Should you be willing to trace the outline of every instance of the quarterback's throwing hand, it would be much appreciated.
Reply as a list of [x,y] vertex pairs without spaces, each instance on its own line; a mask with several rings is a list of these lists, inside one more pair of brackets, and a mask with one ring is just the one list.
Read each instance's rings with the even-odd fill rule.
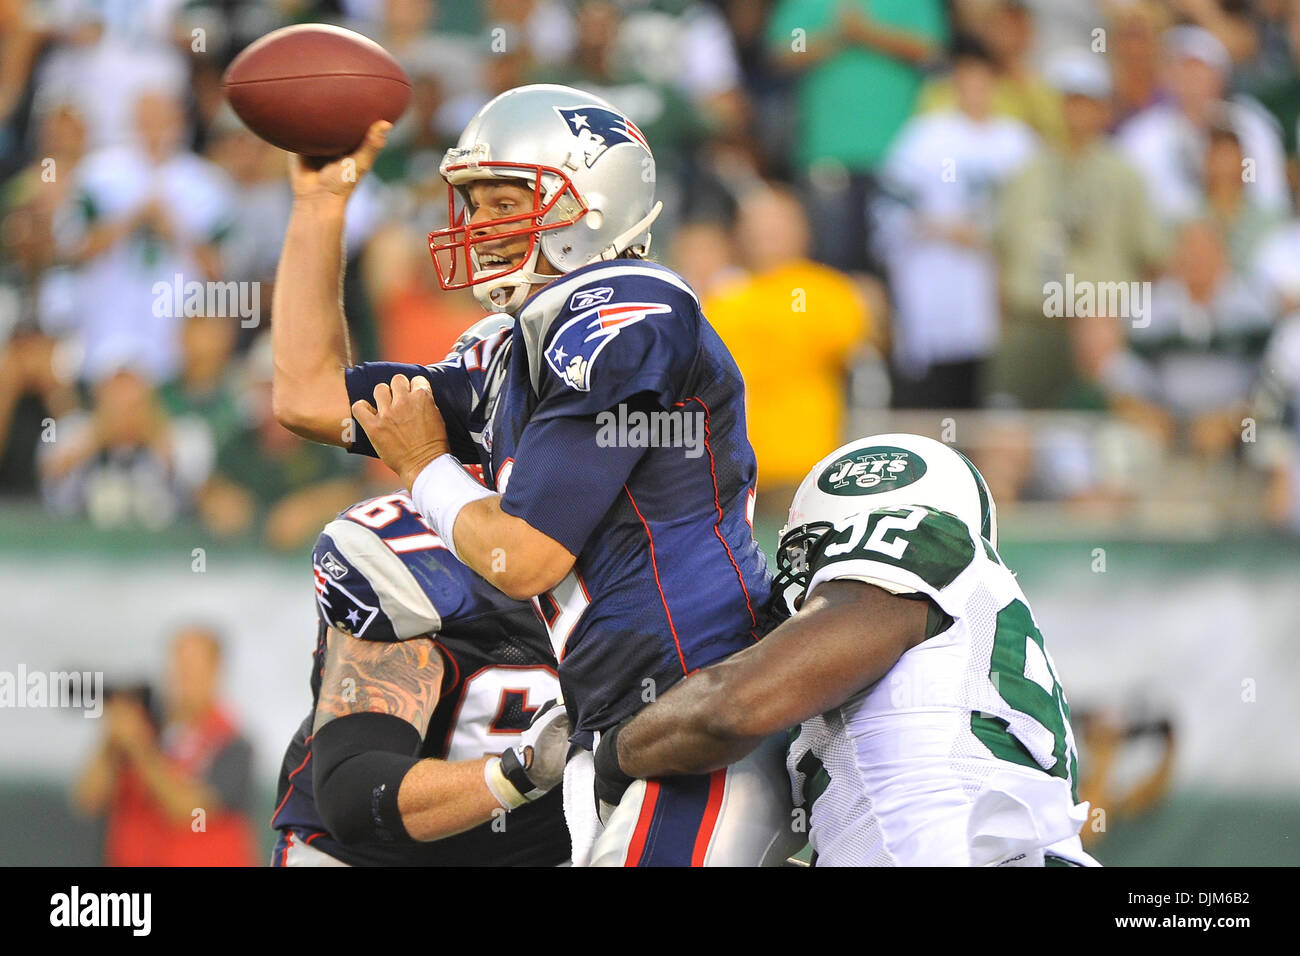
[[569,748],[570,722],[561,700],[546,701],[533,717],[530,727],[522,734],[518,743],[504,752],[501,757],[489,761],[485,770],[488,786],[503,806],[510,809],[539,798],[562,781]]
[[396,374],[390,384],[379,383],[374,390],[374,405],[360,399],[351,406],[353,415],[365,431],[380,458],[399,475],[404,485],[410,489],[419,473],[434,459],[450,451],[445,424],[434,399],[428,380],[419,375],[412,383],[404,374]]

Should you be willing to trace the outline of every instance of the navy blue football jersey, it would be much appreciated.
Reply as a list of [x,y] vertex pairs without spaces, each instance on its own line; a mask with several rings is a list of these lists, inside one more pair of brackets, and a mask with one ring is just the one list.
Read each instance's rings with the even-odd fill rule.
[[[560,694],[549,641],[530,604],[510,600],[456,559],[417,513],[407,493],[401,492],[366,500],[341,513],[320,535],[312,555],[319,636],[310,673],[314,709],[324,671],[327,629],[332,626],[363,640],[390,642],[425,636],[433,637],[444,664],[440,698],[417,756],[456,761],[499,753],[516,742],[540,705]],[[308,715],[293,739],[283,760],[273,827],[295,832],[301,840],[352,865],[557,865],[569,859],[570,847],[559,790],[510,813],[507,825],[488,823],[446,839],[413,845],[373,843],[342,846],[331,839],[316,810],[312,793],[311,741],[313,714]]]
[[[728,351],[702,314],[695,294],[673,271],[648,261],[618,260],[586,266],[545,287],[525,302],[507,339],[504,331],[429,367],[376,362],[347,370],[350,399],[369,398],[375,385],[399,373],[428,376],[458,457],[473,452],[507,512],[522,518],[578,556],[574,570],[562,583],[533,601],[549,632],[577,740],[617,724],[685,675],[752,644],[772,625],[764,613],[772,592],[765,556],[752,537],[752,514],[757,465],[746,434],[743,381]],[[374,455],[368,439],[360,436],[351,451]]]

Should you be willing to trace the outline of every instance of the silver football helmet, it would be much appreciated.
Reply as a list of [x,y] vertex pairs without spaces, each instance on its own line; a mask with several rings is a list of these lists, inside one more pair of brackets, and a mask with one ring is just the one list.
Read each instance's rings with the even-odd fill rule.
[[[645,137],[628,117],[602,98],[561,85],[539,84],[510,89],[485,105],[469,122],[456,145],[445,154],[439,169],[449,188],[449,226],[429,234],[430,251],[443,289],[472,288],[480,303],[493,311],[513,313],[523,304],[532,284],[549,282],[556,277],[536,272],[541,255],[562,275],[594,261],[616,258],[631,249],[644,255],[652,239],[648,230],[663,205],[654,201],[655,162]],[[480,180],[521,180],[532,185],[533,202],[524,212],[469,224],[468,186]],[[530,243],[522,263],[504,268],[482,264],[477,245],[526,234]]]

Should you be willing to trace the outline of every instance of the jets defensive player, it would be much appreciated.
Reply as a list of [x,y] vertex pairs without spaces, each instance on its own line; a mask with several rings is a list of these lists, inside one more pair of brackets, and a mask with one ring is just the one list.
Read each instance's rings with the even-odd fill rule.
[[778,577],[797,612],[756,646],[692,676],[604,738],[596,755],[597,786],[610,799],[627,799],[646,785],[633,777],[705,772],[736,759],[777,729],[796,725],[786,762],[795,799],[810,811],[809,834],[817,865],[1094,865],[1077,838],[1088,808],[1076,800],[1077,759],[1066,699],[1027,600],[997,552],[996,509],[981,475],[963,456],[941,443],[915,435],[884,433],[847,444],[819,462],[805,478],[793,500],[780,544]]
[[[344,202],[384,141],[385,125],[377,124],[355,156],[314,170],[294,160],[295,199],[275,291],[276,408],[281,421],[301,435],[381,456],[401,476],[422,516],[460,560],[513,599],[530,599],[547,625],[576,742],[585,746],[686,675],[755,642],[769,627],[770,578],[749,524],[757,466],[745,432],[743,382],[732,358],[702,315],[693,290],[671,270],[644,260],[654,219],[654,156],[637,126],[605,100],[568,87],[541,85],[510,90],[482,107],[440,165],[449,190],[449,226],[430,235],[430,248],[443,288],[472,288],[484,306],[517,317],[510,338],[434,366],[371,363],[350,367],[337,296]],[[664,781],[634,814],[638,839],[594,849],[590,786],[566,785],[576,859],[633,865],[748,864],[785,859],[789,833],[789,797],[781,797],[779,744],[771,742],[734,769]],[[705,437],[703,455],[628,440],[605,441],[599,416],[608,411],[689,416]],[[485,368],[492,398],[478,402],[467,377]],[[464,461],[480,462],[490,490],[465,476]]]
[[[402,492],[365,500],[343,512],[323,530],[313,552],[313,567],[319,623],[311,674],[313,710],[296,733],[283,760],[273,826],[280,831],[272,865],[557,865],[570,859],[559,791],[546,793],[560,778],[567,749],[568,721],[552,700],[559,692],[548,638],[530,605],[507,598],[455,559]],[[453,355],[481,347],[487,338],[509,332],[510,320],[486,320],[462,336]]]

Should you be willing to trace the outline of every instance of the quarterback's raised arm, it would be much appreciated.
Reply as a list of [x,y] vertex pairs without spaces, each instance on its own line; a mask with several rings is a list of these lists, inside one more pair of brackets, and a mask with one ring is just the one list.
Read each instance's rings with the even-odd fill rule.
[[898,597],[878,587],[855,581],[830,581],[818,586],[801,610],[757,644],[688,677],[602,740],[596,757],[597,771],[605,785],[629,779],[709,772],[737,761],[768,737],[838,705],[885,674],[904,652],[925,638],[928,601]]
[[372,125],[362,146],[351,155],[315,169],[299,155],[290,156],[290,174],[295,198],[277,271],[273,299],[272,341],[274,360],[273,395],[275,417],[285,427],[303,437],[323,443],[347,447],[352,442],[351,415],[343,370],[352,363],[341,301],[344,217],[347,200],[360,178],[369,170],[392,125],[382,121]]

